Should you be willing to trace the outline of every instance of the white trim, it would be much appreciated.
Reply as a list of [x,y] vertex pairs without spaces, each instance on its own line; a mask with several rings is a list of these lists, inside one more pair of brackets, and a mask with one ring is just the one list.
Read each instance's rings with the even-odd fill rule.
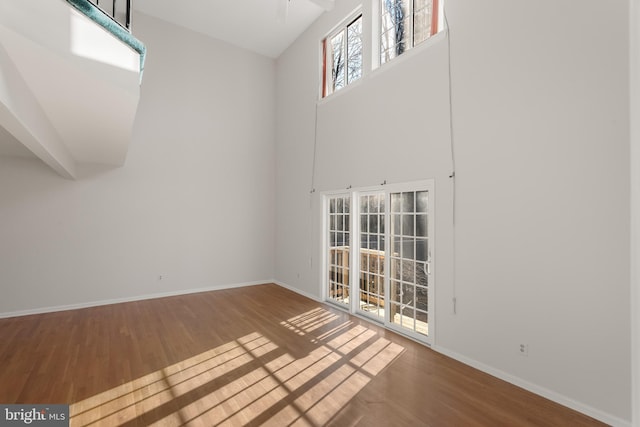
[[324,37],[321,38],[321,42],[322,41],[330,37],[333,33],[337,33],[340,27],[344,27],[357,18],[357,15],[363,15],[363,10],[361,4],[355,8],[349,13],[344,16],[346,17],[342,19],[327,32]]
[[[360,293],[354,293],[355,283],[360,276],[360,226],[360,217],[359,198],[360,192],[356,191],[347,190],[350,200],[350,243],[349,276],[349,312],[353,314],[358,311],[360,298],[354,297]],[[326,244],[324,251],[329,247]]]
[[326,213],[328,210],[330,204],[329,199],[330,196],[326,194],[321,194],[321,207],[322,211],[321,220],[321,232],[320,230],[321,237],[319,240],[321,245],[319,253],[320,253],[320,262],[319,266],[320,274],[320,291],[319,293],[321,301],[327,301],[329,295],[326,284],[328,283],[329,277],[327,271],[327,267],[329,260],[329,258],[326,253],[325,248],[327,247],[329,222]]
[[372,186],[354,187],[349,187],[344,189],[332,190],[323,190],[319,194],[329,196],[334,195],[347,194],[351,192],[356,192],[360,193],[367,192],[373,192],[379,190],[394,192],[399,191],[411,191],[411,187],[417,187],[429,185],[429,183],[433,181],[435,187],[435,177],[420,180],[392,183],[394,182],[386,182]]
[[369,71],[373,71],[380,67],[380,39],[381,17],[381,4],[380,0],[371,0],[371,14],[369,39],[371,40],[370,53],[371,54]]
[[[328,94],[323,98],[320,90],[320,98],[315,102],[318,106],[322,105],[344,94],[349,92],[365,82],[386,72],[390,69],[409,60],[423,50],[432,47],[435,43],[439,43],[446,39],[445,31],[441,31],[423,42],[419,45],[405,52],[401,55],[396,57],[384,64],[370,70],[365,68],[361,77],[357,80],[334,92]],[[322,87],[322,71],[320,72],[321,77],[319,86]],[[322,49],[320,49],[320,58],[322,58]]]
[[[446,39],[446,31],[442,30],[420,43],[419,45],[407,50],[400,55],[395,57],[383,64],[379,65],[371,71],[371,76],[377,75],[385,70],[391,69],[394,66],[388,64],[399,64],[418,54],[422,50],[428,49],[437,43],[439,43]],[[378,62],[379,60],[379,54],[378,52]]]
[[[351,193],[352,197],[352,205],[354,213],[351,225],[356,236],[354,239],[351,262],[352,270],[350,288],[350,294],[357,295],[359,295],[360,287],[359,281],[361,273],[361,230],[361,218],[362,214],[360,200],[361,196],[370,196],[368,195],[382,196],[385,203],[385,210],[382,215],[384,219],[385,231],[388,224],[388,200],[387,193],[381,185],[372,189],[365,191],[358,190]],[[373,314],[368,313],[360,309],[360,297],[356,298],[351,298],[351,313],[357,314],[374,322],[381,326],[385,326],[385,319]],[[386,275],[383,275],[383,295],[378,295],[384,298],[388,293],[388,288]],[[388,257],[384,256],[384,262],[383,271],[389,271],[388,266]],[[358,294],[353,291],[353,286],[359,289]],[[386,232],[381,235],[386,237]]]
[[[391,333],[401,335],[437,352],[497,378],[519,387],[598,420],[614,427],[632,427],[632,423],[572,399],[566,396],[522,379],[490,366],[459,354],[446,348],[439,346],[435,344],[429,345],[423,341],[418,341],[407,335],[394,330],[390,330]],[[350,313],[348,308],[329,303],[331,301],[323,301],[319,298],[315,296],[275,280],[274,283],[282,287],[318,302],[324,304],[381,327],[383,326],[369,318],[362,316],[357,313]]]
[[[348,82],[348,70],[346,66],[348,62],[348,52],[347,48],[348,42],[348,27],[358,19],[362,20],[362,26],[361,41],[364,45],[365,34],[364,36],[364,15],[362,10],[362,6],[358,6],[342,20],[335,26],[321,39],[320,48],[320,64],[326,65],[320,69],[320,89],[319,100],[325,99],[334,94],[339,92],[361,80],[365,75],[364,71],[365,67],[364,60],[364,46],[362,46],[362,65],[361,74],[359,78],[352,82]],[[333,68],[333,55],[331,55],[331,61],[325,56],[329,54],[329,47],[332,38],[339,34],[340,32],[344,32],[344,38],[343,38],[345,57],[345,67],[344,86],[336,90],[329,91],[330,77],[326,77],[326,82],[327,87],[323,87],[322,82],[325,78],[326,71]],[[323,53],[323,45],[326,50]],[[323,97],[326,89],[327,94]]]
[[[404,337],[444,355],[490,375],[543,397],[605,423],[614,427],[632,427],[631,422],[617,417],[572,399],[566,396],[509,374],[503,371],[477,361],[435,344],[431,345],[421,340],[418,340],[399,331],[393,330],[389,330],[390,332]],[[363,316],[358,313],[350,313],[347,307],[339,306],[328,301],[324,301],[316,296],[303,291],[278,281],[273,281],[275,284],[318,302],[339,310],[380,327],[385,326],[367,317]]]
[[522,379],[495,368],[442,347],[434,345],[432,349],[446,356],[507,382],[562,405],[615,427],[631,427],[631,423],[627,421],[572,399],[566,396]]
[[0,313],[0,319],[7,318],[49,313],[72,310],[88,308],[114,304],[161,298],[213,291],[275,283],[273,279],[262,281],[256,281],[197,288],[136,296],[94,301],[60,306],[46,307],[8,312]]
[[[385,214],[388,227],[387,232],[387,243],[390,247],[392,241],[391,230],[391,204],[390,195],[393,193],[414,192],[426,190],[429,196],[427,213],[428,221],[428,248],[427,263],[430,267],[428,293],[428,322],[428,335],[425,336],[391,322],[388,318],[384,318],[384,323],[387,328],[401,334],[409,337],[428,346],[435,345],[435,331],[437,326],[435,320],[435,264],[434,260],[435,256],[435,206],[435,178],[425,180],[412,183],[402,184],[393,184],[386,186],[387,201],[388,207]],[[390,296],[390,283],[388,278],[386,278],[386,285],[385,294]],[[386,266],[387,271],[392,271],[388,263]]]
[[319,303],[327,303],[317,296],[311,294],[294,287],[279,281],[273,281],[270,283],[273,283],[281,287],[296,293],[300,295],[308,298]]
[[[330,262],[327,252],[329,238],[331,231],[329,230],[330,224],[329,214],[330,198],[343,199],[349,199],[349,219],[348,223],[351,224],[353,220],[353,194],[346,189],[345,191],[330,195],[324,194],[322,196],[323,221],[322,238],[320,239],[322,243],[321,254],[322,265],[321,272],[321,290],[320,294],[324,301],[330,301],[328,287],[330,276],[328,273],[329,262]],[[349,247],[353,246],[353,228],[348,231],[349,239]],[[352,268],[352,260],[353,254],[351,250],[349,252],[349,272]],[[351,287],[350,282],[347,286],[350,293]],[[336,306],[339,303],[335,302]]]
[[[381,185],[354,188],[350,186],[346,189],[321,191],[323,221],[321,254],[325,254],[328,238],[326,216],[328,206],[326,201],[331,197],[340,197],[351,194],[350,224],[350,237],[352,250],[350,252],[350,295],[357,295],[354,290],[357,286],[356,282],[360,276],[360,257],[359,253],[360,229],[360,216],[359,197],[364,194],[384,194],[386,205],[384,217],[386,225],[385,232],[387,245],[391,245],[390,226],[390,212],[391,207],[390,194],[397,192],[412,192],[426,190],[429,195],[429,201],[427,215],[429,219],[428,224],[428,247],[429,253],[427,257],[430,268],[430,284],[428,288],[429,301],[435,302],[435,241],[435,177],[422,180],[398,183],[389,183],[385,182]],[[429,346],[435,344],[435,309],[433,305],[428,305],[428,316],[429,332],[426,336],[397,325],[385,318],[381,319],[376,316],[370,316],[359,310],[359,305],[356,298],[350,298],[348,309],[350,314],[365,318],[390,330]],[[323,302],[335,304],[327,297],[326,286],[326,279],[327,259],[325,255],[320,274],[320,294]],[[389,277],[384,276],[385,295],[389,295]],[[389,257],[385,257],[385,271],[390,271],[389,264]]]
[[630,78],[630,102],[629,106],[630,114],[630,241],[630,290],[631,332],[630,340],[631,348],[631,414],[633,426],[640,427],[640,264],[639,260],[640,252],[640,221],[637,217],[640,213],[640,126],[636,120],[640,111],[640,77],[638,77],[640,70],[640,56],[639,52],[640,44],[640,0],[631,0],[630,5],[630,42],[629,46]]
[[[326,304],[367,321],[382,326],[368,318],[360,315],[351,313],[345,308],[330,304],[317,296],[301,290],[277,280],[271,280],[247,282],[153,294],[125,298],[121,298],[83,303],[10,312],[0,313],[0,319],[38,314],[57,312],[152,299],[229,289],[270,284],[274,284],[288,290],[319,303]],[[442,347],[434,345],[429,345],[423,341],[415,341],[444,355],[495,377],[582,413],[615,427],[632,427],[631,423],[582,403],[576,401],[565,396],[524,380]],[[390,332],[410,338],[405,334],[392,330]]]
[[413,2],[408,3],[411,26],[410,36],[408,45],[403,53],[390,59],[386,63],[381,63],[380,41],[382,25],[382,18],[383,12],[380,6],[380,0],[373,0],[373,12],[376,18],[376,26],[372,30],[372,39],[374,40],[372,54],[372,71],[380,69],[390,63],[395,62],[409,53],[415,50],[421,49],[423,45],[430,44],[431,40],[447,32],[445,27],[444,14],[444,0],[442,0],[438,9],[438,32],[414,46],[414,29],[413,6]]

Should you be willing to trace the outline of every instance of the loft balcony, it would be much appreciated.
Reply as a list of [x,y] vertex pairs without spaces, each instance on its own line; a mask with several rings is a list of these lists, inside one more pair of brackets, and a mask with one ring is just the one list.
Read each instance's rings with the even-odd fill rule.
[[[124,164],[129,145],[140,93],[144,46],[140,43],[137,48],[124,40],[129,32],[113,23],[121,32],[113,31],[98,22],[102,19],[112,20],[86,0],[76,0],[71,3],[63,0],[38,1],[34,0],[3,0],[0,4],[0,127],[0,131],[10,143],[18,143],[64,177],[75,178],[78,164],[93,163],[118,167]],[[4,149],[0,141],[0,156]]]

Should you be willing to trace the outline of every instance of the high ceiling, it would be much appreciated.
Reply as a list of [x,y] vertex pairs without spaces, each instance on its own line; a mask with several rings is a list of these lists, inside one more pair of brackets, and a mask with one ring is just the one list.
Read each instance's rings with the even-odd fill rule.
[[0,156],[23,157],[34,157],[34,155],[21,143],[11,134],[7,131],[0,125]]
[[[334,0],[182,0],[178,2],[174,0],[134,0],[134,9],[148,15],[179,25],[269,57],[276,58],[327,9],[332,7]],[[133,24],[135,33],[135,20]]]
[[[276,58],[325,11],[333,8],[334,0],[180,0],[136,0],[132,2],[135,10],[143,13],[175,24],[269,57]],[[0,126],[0,156],[12,156],[29,157],[34,155],[4,129]],[[135,15],[133,25],[135,33]]]

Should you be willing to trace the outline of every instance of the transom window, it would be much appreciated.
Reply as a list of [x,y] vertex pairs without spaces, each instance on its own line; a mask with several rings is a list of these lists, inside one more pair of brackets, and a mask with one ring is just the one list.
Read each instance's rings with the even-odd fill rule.
[[439,31],[440,9],[440,0],[380,0],[380,64],[383,64],[396,57],[434,35]]
[[341,89],[362,77],[363,60],[362,51],[362,15],[358,14],[355,18],[348,20],[346,24],[341,26],[322,41],[323,51],[323,80],[322,97],[326,96],[336,91]]
[[[371,17],[365,15],[364,19],[372,19],[372,25],[366,26],[367,32],[363,34],[363,14],[359,11],[353,14],[322,40],[322,79],[321,94],[322,98],[342,89],[361,78],[373,68],[386,63],[435,35],[444,28],[443,0],[376,0],[375,15]],[[372,52],[373,60],[364,70],[363,49]]]

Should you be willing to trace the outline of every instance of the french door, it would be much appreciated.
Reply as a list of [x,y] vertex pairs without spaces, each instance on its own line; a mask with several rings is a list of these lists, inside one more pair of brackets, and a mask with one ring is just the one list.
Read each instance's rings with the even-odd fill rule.
[[350,244],[351,238],[350,231],[351,214],[350,216],[351,195],[347,194],[330,196],[327,201],[327,227],[328,232],[326,244],[328,248],[327,259],[328,273],[327,277],[328,283],[327,299],[335,303],[345,306],[349,304],[350,287],[349,283],[350,271]]
[[326,299],[331,302],[343,306],[353,313],[370,318],[383,324],[387,327],[429,344],[433,341],[434,300],[433,267],[433,181],[418,183],[357,191],[325,195],[326,229],[325,237],[326,277]]
[[359,231],[359,243],[357,251],[357,262],[353,264],[358,266],[357,289],[358,300],[355,308],[359,313],[383,320],[386,306],[385,297],[385,238],[385,215],[386,197],[384,192],[364,192],[357,195],[359,212],[358,223],[355,229]]

